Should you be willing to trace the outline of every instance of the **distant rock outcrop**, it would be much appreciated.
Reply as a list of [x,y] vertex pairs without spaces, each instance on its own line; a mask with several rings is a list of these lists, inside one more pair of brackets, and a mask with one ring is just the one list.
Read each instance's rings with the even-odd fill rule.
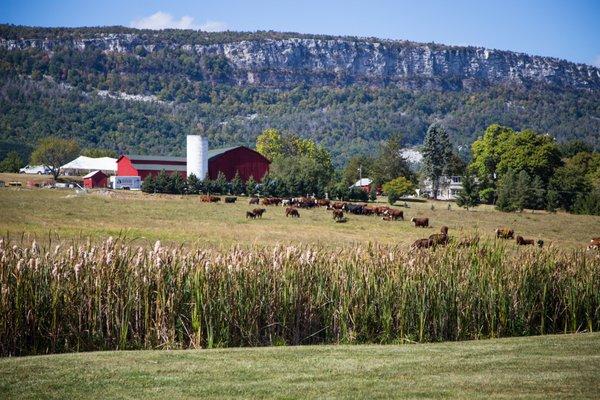
[[278,39],[236,40],[220,43],[196,44],[183,41],[160,40],[160,34],[149,42],[144,35],[133,33],[112,33],[78,38],[0,38],[0,48],[12,50],[31,48],[38,48],[50,53],[56,49],[68,47],[76,50],[97,49],[107,52],[124,52],[131,53],[142,47],[147,53],[166,49],[195,53],[205,59],[219,58],[227,63],[226,81],[232,84],[277,87],[287,87],[300,84],[342,86],[354,83],[362,83],[375,86],[394,85],[405,89],[470,90],[487,86],[507,83],[525,85],[542,83],[558,87],[580,89],[600,89],[600,69],[582,64],[577,64],[558,59],[475,47],[464,47],[397,41],[343,37],[333,38],[318,38],[302,35]]

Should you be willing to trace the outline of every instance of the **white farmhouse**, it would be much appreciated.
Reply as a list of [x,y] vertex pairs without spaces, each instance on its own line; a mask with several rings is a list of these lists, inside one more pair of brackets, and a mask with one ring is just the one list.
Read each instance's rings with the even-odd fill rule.
[[[440,179],[440,187],[438,188],[437,199],[442,200],[455,200],[459,192],[462,188],[461,177],[459,176],[445,176]],[[431,180],[427,178],[421,183],[420,188],[417,192],[419,196],[426,196],[433,197],[433,193],[432,184]]]

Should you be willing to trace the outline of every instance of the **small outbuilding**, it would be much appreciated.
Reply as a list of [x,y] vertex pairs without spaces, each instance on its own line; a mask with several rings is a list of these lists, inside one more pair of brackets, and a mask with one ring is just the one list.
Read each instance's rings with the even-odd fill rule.
[[107,188],[107,181],[108,177],[103,171],[97,170],[91,172],[83,177],[84,187],[88,189],[97,188]]

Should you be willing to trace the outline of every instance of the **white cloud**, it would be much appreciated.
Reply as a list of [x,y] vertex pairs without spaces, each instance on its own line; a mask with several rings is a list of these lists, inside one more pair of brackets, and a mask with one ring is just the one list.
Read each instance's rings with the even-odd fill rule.
[[592,66],[593,65],[600,68],[600,54],[599,55],[598,54],[592,62]]
[[171,14],[160,11],[152,15],[135,20],[130,23],[130,26],[139,29],[192,29],[197,30],[199,29],[212,32],[219,31],[227,30],[227,24],[220,21],[207,21],[202,24],[195,23],[193,17],[185,15],[178,19],[174,18]]
[[200,29],[204,31],[211,32],[213,32],[224,31],[228,29],[228,27],[226,23],[219,21],[206,21],[204,24],[200,25]]

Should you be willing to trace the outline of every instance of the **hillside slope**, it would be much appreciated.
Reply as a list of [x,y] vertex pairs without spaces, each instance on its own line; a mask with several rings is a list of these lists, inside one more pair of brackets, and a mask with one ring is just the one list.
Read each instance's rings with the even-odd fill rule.
[[[376,39],[269,32],[245,33],[228,32],[212,33],[189,31],[143,31],[119,27],[60,29],[0,26],[0,157],[15,142],[33,144],[38,137],[51,133],[78,138],[85,146],[100,144],[121,151],[179,153],[185,133],[200,119],[214,145],[237,143],[252,144],[257,134],[266,127],[275,127],[313,138],[333,149],[338,165],[351,154],[373,151],[373,144],[398,131],[404,134],[408,144],[419,144],[429,123],[441,120],[451,132],[455,145],[468,145],[487,124],[498,122],[520,129],[527,127],[550,133],[560,140],[579,138],[594,143],[600,142],[600,69],[556,59],[504,51]],[[86,115],[87,107],[106,111]],[[107,116],[111,108],[119,109],[119,116]],[[47,111],[46,102],[51,103],[52,112]]]

